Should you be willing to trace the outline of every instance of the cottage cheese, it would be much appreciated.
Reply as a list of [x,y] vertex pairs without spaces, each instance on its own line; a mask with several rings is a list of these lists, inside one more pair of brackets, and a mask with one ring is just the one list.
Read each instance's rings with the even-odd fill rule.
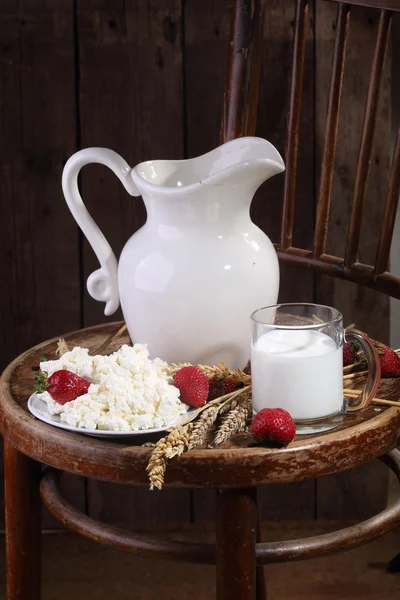
[[40,369],[50,376],[59,369],[67,369],[91,382],[88,392],[75,400],[62,405],[53,400],[47,391],[37,395],[46,403],[50,414],[59,416],[61,421],[69,425],[83,428],[119,431],[126,431],[165,427],[172,425],[188,411],[188,406],[180,401],[178,389],[172,385],[166,369],[168,364],[157,358],[151,361],[146,345],[136,344],[132,347],[124,344],[117,352],[107,356],[90,356],[86,348],[76,347],[57,360],[40,362]]

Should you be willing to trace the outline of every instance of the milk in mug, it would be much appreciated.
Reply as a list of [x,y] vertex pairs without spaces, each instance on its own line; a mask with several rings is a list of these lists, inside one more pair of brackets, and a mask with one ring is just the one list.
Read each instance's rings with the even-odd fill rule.
[[305,420],[319,418],[339,412],[343,406],[343,362],[342,347],[337,347],[333,339],[317,330],[294,330],[274,329],[260,336],[252,347],[251,361],[253,408],[256,413],[264,408],[282,408],[288,411],[294,420]]

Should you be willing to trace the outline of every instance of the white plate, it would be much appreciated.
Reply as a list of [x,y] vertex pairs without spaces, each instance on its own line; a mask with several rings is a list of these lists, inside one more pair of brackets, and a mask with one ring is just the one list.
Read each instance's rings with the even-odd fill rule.
[[176,422],[165,427],[134,431],[117,431],[107,430],[87,429],[68,425],[68,424],[61,422],[60,417],[51,415],[48,410],[47,404],[39,398],[37,394],[32,394],[28,401],[28,409],[35,417],[44,422],[64,430],[80,433],[94,437],[113,439],[125,437],[133,437],[160,433],[183,422],[188,419],[191,415],[195,416],[197,409],[192,408]]

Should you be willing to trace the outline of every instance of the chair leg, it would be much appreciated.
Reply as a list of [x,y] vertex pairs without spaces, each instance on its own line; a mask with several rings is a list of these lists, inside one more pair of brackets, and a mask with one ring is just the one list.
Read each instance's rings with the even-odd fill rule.
[[4,445],[5,501],[6,535],[7,594],[7,600],[40,600],[41,568],[41,503],[39,489],[41,474],[41,465],[17,451],[5,440]]
[[217,600],[256,600],[256,553],[255,549],[256,541],[257,517],[256,489],[219,489],[217,493],[217,556],[216,560],[217,582]]
[[[264,571],[264,567],[260,566],[256,568],[256,600],[267,600],[267,594],[265,576]],[[262,541],[261,532],[261,526],[260,519],[258,511],[257,518],[257,535],[256,539],[257,543]]]

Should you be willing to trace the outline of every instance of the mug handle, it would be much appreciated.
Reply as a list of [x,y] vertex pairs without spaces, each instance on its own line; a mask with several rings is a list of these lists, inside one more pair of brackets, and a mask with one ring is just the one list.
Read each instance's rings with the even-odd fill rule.
[[381,368],[378,354],[374,345],[368,336],[364,333],[358,330],[353,329],[345,334],[346,342],[354,341],[363,350],[368,366],[368,376],[366,384],[362,392],[357,398],[348,400],[347,399],[346,412],[353,412],[358,411],[368,406],[375,396],[379,386],[381,377]]

